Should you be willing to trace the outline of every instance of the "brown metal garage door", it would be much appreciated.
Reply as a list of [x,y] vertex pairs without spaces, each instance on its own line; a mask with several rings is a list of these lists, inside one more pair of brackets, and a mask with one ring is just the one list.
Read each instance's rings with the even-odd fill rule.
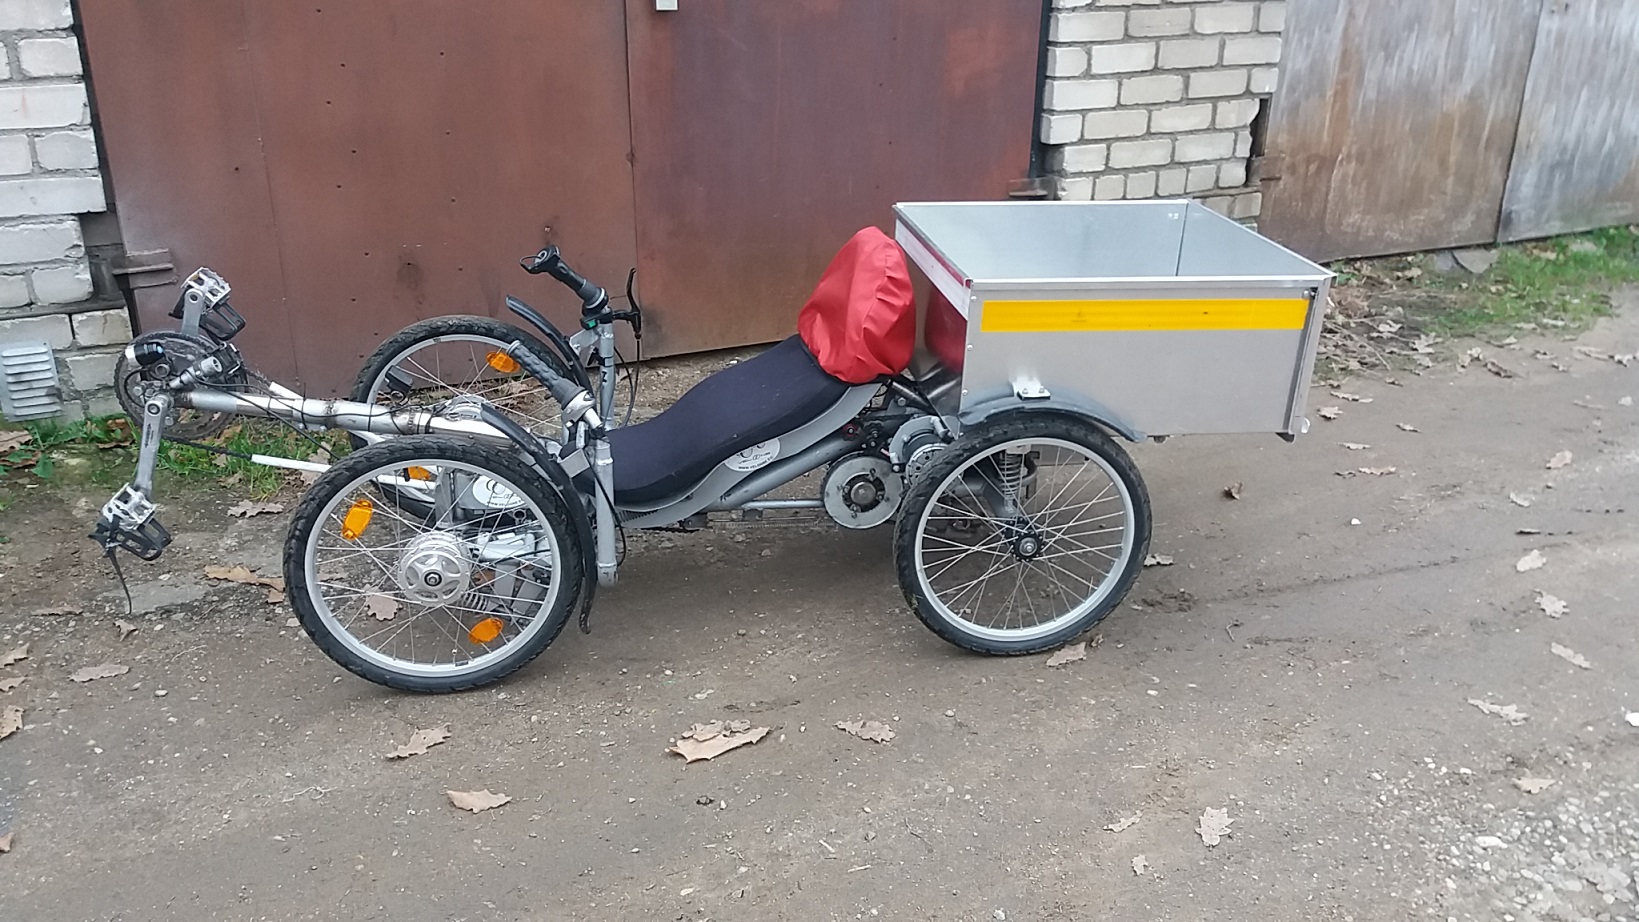
[[[242,340],[256,365],[320,393],[345,389],[364,355],[393,330],[421,317],[454,312],[495,313],[509,290],[566,320],[573,306],[567,293],[517,270],[515,259],[551,238],[590,276],[612,285],[638,264],[653,317],[654,351],[677,352],[771,340],[790,332],[797,307],[833,250],[859,225],[887,222],[890,203],[914,198],[1000,198],[1028,166],[1042,0],[795,0],[773,3],[685,0],[679,12],[657,12],[653,1],[621,4],[580,0],[335,0],[202,3],[195,0],[99,0],[81,5],[93,89],[124,243],[130,253],[166,251],[181,273],[206,263],[227,275],[251,324]],[[135,288],[141,325],[157,327],[176,295],[175,283]]]
[[[313,392],[346,389],[368,351],[394,330],[421,317],[458,312],[493,313],[505,291],[559,303],[568,296],[522,274],[515,259],[542,244],[546,225],[585,270],[601,278],[620,278],[635,258],[623,12],[612,4],[513,0],[458,4],[429,0],[202,3],[191,0],[100,0],[82,5],[91,74],[126,250],[168,249],[181,272],[205,263],[223,272],[236,288],[235,304],[249,318],[245,347],[254,362],[272,374],[294,375]],[[176,297],[174,285],[137,289],[141,325],[153,328]]]
[[832,0],[683,0],[675,12],[656,12],[652,0],[628,0],[640,267],[645,299],[658,308],[657,341],[663,351],[678,352],[774,340],[793,332],[796,312],[833,253],[855,230],[872,223],[891,230],[891,205],[904,200],[1001,199],[1029,167],[1042,0]]

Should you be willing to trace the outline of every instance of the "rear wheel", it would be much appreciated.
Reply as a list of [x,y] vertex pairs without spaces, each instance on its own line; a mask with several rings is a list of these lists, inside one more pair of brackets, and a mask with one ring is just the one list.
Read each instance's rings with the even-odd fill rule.
[[1117,606],[1140,571],[1150,536],[1150,506],[1143,480],[1127,454],[1095,425],[1059,415],[1021,413],[970,429],[939,454],[908,491],[896,528],[895,551],[900,584],[913,610],[932,631],[953,644],[979,652],[1006,655],[1034,653],[1058,647],[1090,628]]
[[[419,692],[449,692],[481,686],[499,680],[532,660],[558,637],[577,601],[585,563],[567,506],[541,474],[515,455],[465,440],[410,435],[363,448],[334,465],[308,491],[297,510],[285,548],[285,574],[290,601],[304,629],[327,655],[349,671],[384,686]],[[383,483],[403,481],[415,468],[439,471],[431,507],[424,516],[379,500],[377,489]]]

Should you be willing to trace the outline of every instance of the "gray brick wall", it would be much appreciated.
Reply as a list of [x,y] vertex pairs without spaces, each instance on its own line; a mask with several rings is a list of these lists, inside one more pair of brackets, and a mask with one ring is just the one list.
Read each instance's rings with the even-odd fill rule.
[[77,38],[69,0],[0,0],[0,342],[29,340],[49,342],[58,352],[66,416],[117,411],[109,391],[112,359],[131,336],[130,319],[124,306],[93,300],[93,285],[79,216],[107,210]]
[[1098,200],[1190,196],[1231,217],[1254,220],[1261,209],[1262,195],[1249,171],[1254,122],[1276,88],[1287,0],[1053,0],[1041,138],[1050,148],[1049,166],[1062,200]]

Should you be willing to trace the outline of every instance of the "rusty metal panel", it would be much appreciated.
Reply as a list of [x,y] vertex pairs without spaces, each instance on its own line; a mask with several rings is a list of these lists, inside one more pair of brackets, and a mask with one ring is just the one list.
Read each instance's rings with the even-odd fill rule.
[[[343,3],[254,0],[234,4],[160,0],[99,0],[85,6],[93,75],[128,249],[168,248],[185,264],[208,263],[223,271],[236,287],[236,302],[250,320],[248,352],[259,366],[324,393],[347,389],[364,356],[393,331],[421,317],[458,312],[498,314],[509,290],[568,320],[577,304],[560,286],[524,276],[515,261],[551,237],[592,277],[617,284],[636,257],[623,11],[619,5],[572,0],[496,0],[459,4],[430,0],[353,0]],[[266,342],[275,317],[289,327],[282,352]]]
[[678,352],[770,341],[792,333],[797,311],[835,250],[862,225],[892,226],[891,204],[906,200],[1001,199],[1028,168],[1032,138],[1042,0],[789,0],[780,3],[689,0],[671,12],[657,12],[652,0],[627,0],[641,281],[659,352]]
[[1639,60],[1639,4],[1628,0],[1552,0],[1544,10],[1526,89],[1518,139],[1502,215],[1501,239],[1511,240],[1562,233],[1639,220]]
[[286,312],[283,262],[276,238],[256,116],[256,90],[245,51],[245,14],[240,4],[139,0],[96,0],[79,6],[103,146],[124,244],[129,253],[166,250],[180,271],[168,285],[134,289],[140,328],[175,326],[166,316],[179,294],[175,281],[200,265],[209,264],[229,277],[250,324],[239,340],[247,352],[284,371],[294,367],[291,329]]
[[1494,241],[1542,0],[1309,0],[1291,4],[1281,76],[1264,167],[1266,194],[1260,229],[1312,259],[1361,256]]

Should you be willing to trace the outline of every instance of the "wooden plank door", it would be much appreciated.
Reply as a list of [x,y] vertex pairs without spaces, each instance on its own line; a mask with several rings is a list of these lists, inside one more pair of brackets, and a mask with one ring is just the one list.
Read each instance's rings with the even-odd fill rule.
[[1264,165],[1267,195],[1259,229],[1312,259],[1328,259],[1484,243],[1495,240],[1542,0],[1306,0],[1291,4],[1282,69]]

